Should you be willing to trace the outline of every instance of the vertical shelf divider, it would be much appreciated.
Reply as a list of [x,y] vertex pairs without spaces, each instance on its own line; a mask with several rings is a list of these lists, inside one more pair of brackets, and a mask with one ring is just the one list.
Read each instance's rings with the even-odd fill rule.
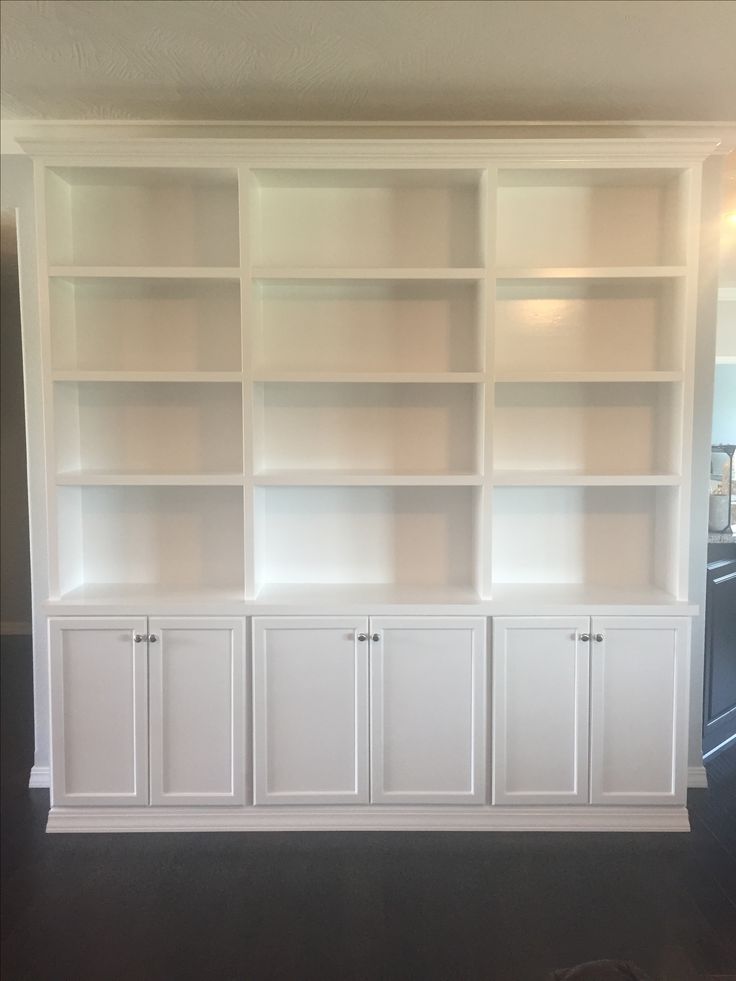
[[480,464],[482,483],[478,493],[476,547],[476,588],[481,598],[486,600],[492,597],[492,505],[493,483],[493,430],[495,398],[494,391],[494,348],[496,281],[496,239],[498,168],[488,166],[482,176],[479,199],[480,215],[479,229],[481,257],[485,272],[483,281],[479,284],[478,323],[479,354],[484,380],[480,387],[478,436],[480,445]]
[[257,190],[254,176],[248,167],[239,167],[238,172],[241,338],[242,379],[243,449],[244,565],[244,593],[246,599],[254,599],[258,591],[256,580],[256,506],[254,480],[255,459],[254,454],[254,321],[256,299],[253,290],[252,263],[253,224],[255,211],[254,200]]

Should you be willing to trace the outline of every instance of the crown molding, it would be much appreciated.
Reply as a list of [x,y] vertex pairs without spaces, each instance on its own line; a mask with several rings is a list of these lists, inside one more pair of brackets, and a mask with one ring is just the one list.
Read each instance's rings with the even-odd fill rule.
[[736,124],[731,122],[717,123],[637,121],[567,122],[522,121],[514,122],[344,122],[253,122],[124,120],[2,120],[2,154],[23,154],[32,145],[50,144],[58,147],[64,144],[94,148],[142,141],[150,149],[155,145],[168,146],[175,140],[180,148],[184,144],[216,143],[230,145],[239,142],[247,144],[296,140],[315,143],[377,141],[392,145],[440,142],[458,144],[501,141],[522,144],[531,141],[559,141],[620,140],[628,143],[637,140],[703,141],[711,144],[710,152],[727,153],[736,148]]
[[690,166],[701,162],[717,150],[719,142],[708,139],[451,139],[378,139],[369,141],[350,139],[233,139],[133,138],[116,136],[112,139],[27,139],[20,142],[21,149],[30,156],[58,166],[117,166],[128,161],[144,166],[185,166],[198,163],[247,162],[249,166],[274,167],[287,165],[356,168],[371,166],[404,168],[413,164],[417,166],[450,167],[486,166],[491,162],[512,167],[532,163],[536,166]]

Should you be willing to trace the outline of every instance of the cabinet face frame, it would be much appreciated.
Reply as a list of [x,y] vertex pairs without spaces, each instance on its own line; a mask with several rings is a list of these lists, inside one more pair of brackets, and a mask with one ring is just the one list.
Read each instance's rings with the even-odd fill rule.
[[[487,624],[485,618],[461,617],[370,617],[371,738],[371,802],[378,804],[481,804],[486,802],[487,712]],[[411,630],[432,631],[466,630],[471,636],[471,687],[468,696],[470,718],[469,741],[469,784],[465,790],[385,790],[385,708],[387,675],[385,658],[386,634]],[[394,656],[401,658],[402,652],[398,650]]]
[[[246,738],[249,716],[246,694],[246,671],[244,619],[211,617],[150,617],[149,622],[149,633],[157,638],[156,642],[149,641],[149,700],[151,804],[160,806],[241,805],[246,804]],[[166,633],[171,630],[196,632],[202,630],[228,632],[230,636],[230,791],[222,793],[204,792],[167,792],[165,788],[166,754],[165,715],[166,683],[165,679]]]
[[[589,632],[590,621],[587,616],[555,617],[493,617],[493,639],[492,769],[493,803],[497,805],[522,805],[588,804],[589,678],[589,643],[581,640],[580,635]],[[510,661],[514,656],[509,652],[508,635],[515,630],[539,631],[541,636],[546,631],[564,631],[569,634],[570,654],[573,660],[574,684],[572,699],[575,707],[574,730],[570,763],[574,783],[572,789],[540,790],[531,787],[527,790],[508,790],[511,768],[508,760],[509,744],[508,728],[509,708]]]
[[[591,704],[590,779],[592,804],[625,805],[662,805],[685,804],[687,791],[687,757],[690,663],[690,620],[683,617],[633,617],[592,617],[591,622]],[[672,636],[671,740],[670,786],[668,790],[650,792],[630,789],[606,790],[607,763],[606,758],[606,659],[609,636],[618,630],[630,630],[660,632],[669,631]],[[639,661],[644,661],[649,653],[645,650],[637,650],[635,655]],[[646,765],[646,741],[640,743]],[[632,674],[631,683],[632,689],[637,683],[637,677]],[[595,641],[596,635],[602,635],[603,641]],[[637,760],[632,760],[632,768],[637,765]]]
[[[368,688],[369,648],[368,639],[358,641],[358,634],[368,635],[368,617],[330,617],[311,616],[307,617],[253,617],[252,622],[254,761],[254,805],[369,803],[369,723],[368,712],[369,692]],[[354,716],[354,742],[352,747],[354,764],[353,787],[348,789],[275,791],[270,788],[269,718],[268,635],[270,630],[289,631],[304,635],[305,648],[310,629],[335,631],[339,634],[352,633],[354,686],[350,695]]]
[[[50,708],[51,712],[51,806],[86,805],[97,806],[145,805],[149,803],[148,774],[149,770],[147,645],[144,641],[135,643],[133,634],[147,634],[147,617],[95,617],[69,618],[65,617],[49,619]],[[132,733],[133,745],[129,747],[132,759],[134,784],[132,792],[107,792],[73,793],[68,791],[66,756],[69,740],[65,701],[65,665],[64,636],[66,631],[108,631],[119,634],[127,634],[130,648],[132,683],[129,706],[132,716]]]

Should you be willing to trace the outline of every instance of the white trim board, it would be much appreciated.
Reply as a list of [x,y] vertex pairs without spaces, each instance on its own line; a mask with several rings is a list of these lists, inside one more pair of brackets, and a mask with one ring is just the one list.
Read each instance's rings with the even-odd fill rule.
[[50,766],[34,765],[30,771],[29,784],[29,789],[50,789]]
[[706,768],[702,765],[697,765],[693,766],[688,766],[687,783],[688,788],[707,788],[708,786]]
[[658,806],[634,807],[599,806],[583,808],[574,806],[543,807],[437,806],[335,806],[237,808],[209,807],[195,808],[156,807],[140,808],[55,807],[49,813],[47,833],[169,832],[328,831],[490,831],[688,832],[690,828],[687,808]]

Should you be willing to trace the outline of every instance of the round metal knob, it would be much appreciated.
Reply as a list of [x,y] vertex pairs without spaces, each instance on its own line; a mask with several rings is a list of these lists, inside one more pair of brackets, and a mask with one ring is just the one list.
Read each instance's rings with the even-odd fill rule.
[[368,635],[364,633],[358,633],[357,636],[357,640],[360,642],[364,642],[368,639]]
[[149,634],[147,640],[148,638],[149,643],[154,643],[158,641],[158,636],[154,634]]
[[595,641],[601,643],[599,642],[603,642],[605,636],[601,633],[596,633],[594,636]]
[[579,635],[579,640],[583,642],[589,642],[591,638],[589,633],[583,633]]
[[133,633],[133,639],[136,644],[144,642],[148,639],[145,634]]
[[371,640],[374,642],[379,642],[381,638],[379,633],[373,633],[371,636]]

